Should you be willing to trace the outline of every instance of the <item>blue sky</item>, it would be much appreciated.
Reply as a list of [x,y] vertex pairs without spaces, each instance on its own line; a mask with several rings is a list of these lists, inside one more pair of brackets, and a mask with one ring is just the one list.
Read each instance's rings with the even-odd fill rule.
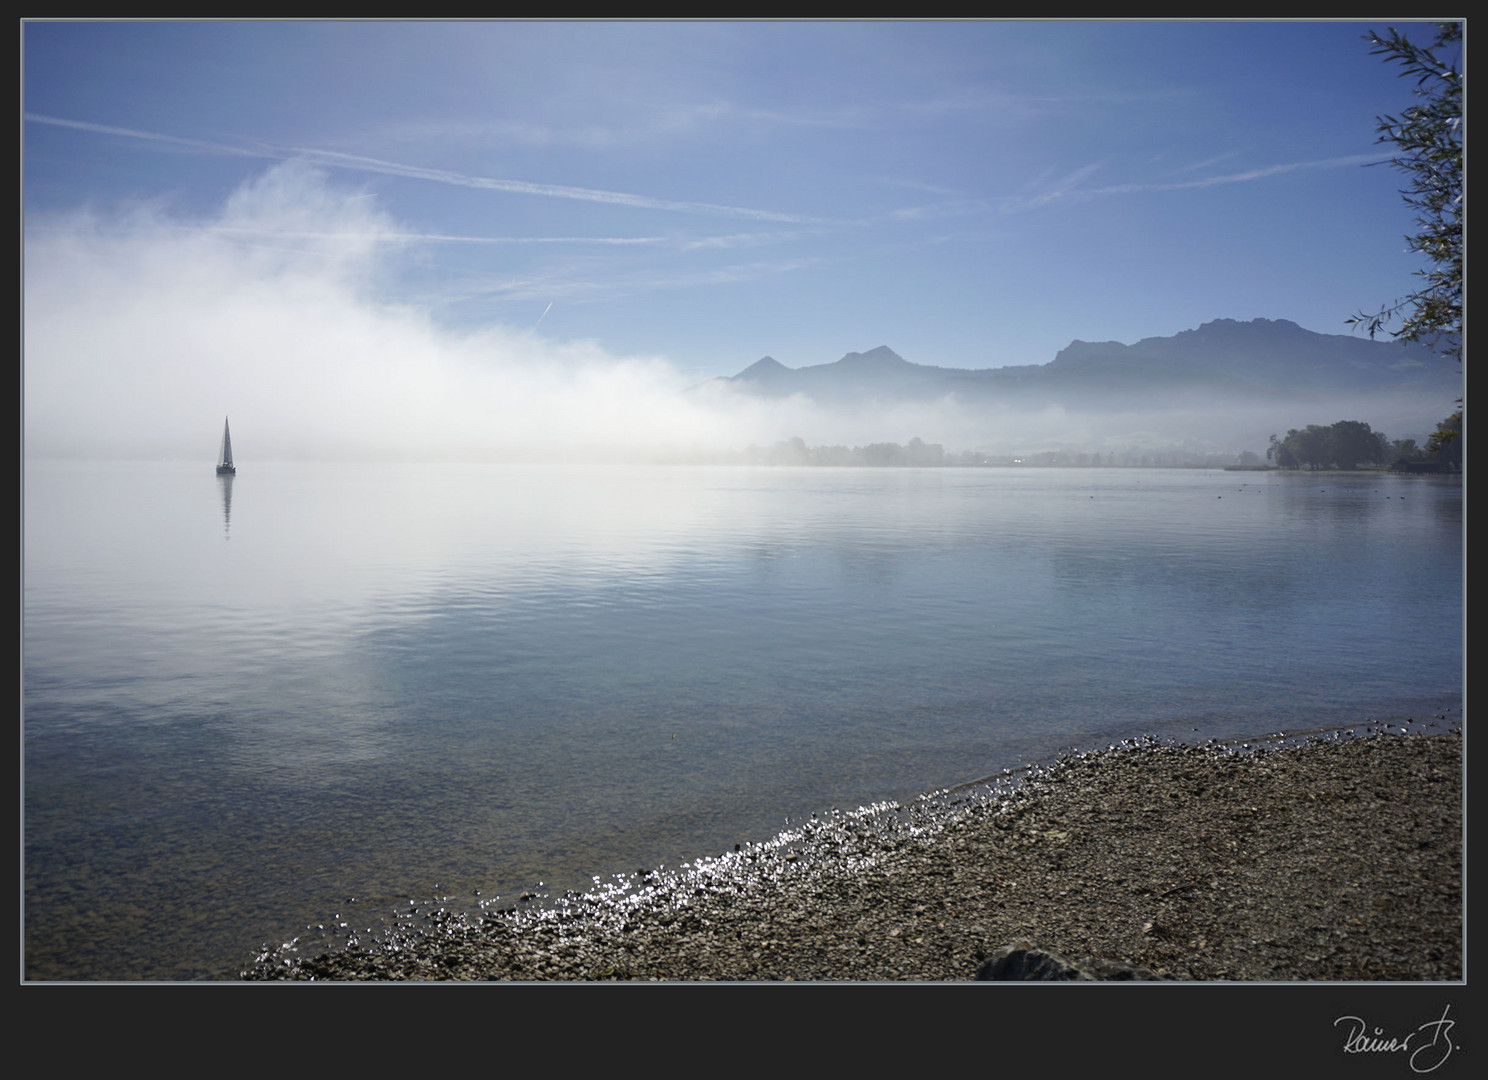
[[[477,392],[450,372],[514,365],[524,373],[478,393],[530,393],[551,404],[580,384],[596,408],[626,390],[653,392],[740,370],[766,353],[793,368],[886,344],[913,362],[971,368],[1047,362],[1070,341],[1163,337],[1217,318],[1286,318],[1318,332],[1348,333],[1345,318],[1408,292],[1420,263],[1401,242],[1412,222],[1374,134],[1375,117],[1408,105],[1411,84],[1370,52],[1362,35],[1384,23],[921,22],[915,23],[51,23],[23,25],[28,428],[85,416],[93,354],[115,353],[96,406],[135,400],[141,425],[172,425],[141,387],[192,410],[240,396],[206,387],[191,358],[220,352],[237,373],[263,366],[314,403],[357,370],[335,342],[358,343],[367,357],[408,335],[406,353],[369,362],[366,379],[436,412]],[[279,409],[276,439],[308,417]],[[1424,43],[1431,27],[1396,23]]]

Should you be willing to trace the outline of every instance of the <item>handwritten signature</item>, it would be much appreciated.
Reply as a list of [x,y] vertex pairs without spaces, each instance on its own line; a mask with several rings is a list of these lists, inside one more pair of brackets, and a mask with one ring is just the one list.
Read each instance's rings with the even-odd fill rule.
[[1444,1008],[1441,1018],[1421,1024],[1416,1030],[1401,1037],[1387,1034],[1382,1027],[1372,1027],[1361,1018],[1349,1015],[1337,1017],[1333,1026],[1345,1025],[1344,1052],[1349,1054],[1368,1053],[1407,1053],[1410,1067],[1415,1073],[1428,1073],[1437,1069],[1449,1058],[1455,1047],[1450,1038],[1450,1033],[1455,1021],[1448,1018],[1450,1004]]

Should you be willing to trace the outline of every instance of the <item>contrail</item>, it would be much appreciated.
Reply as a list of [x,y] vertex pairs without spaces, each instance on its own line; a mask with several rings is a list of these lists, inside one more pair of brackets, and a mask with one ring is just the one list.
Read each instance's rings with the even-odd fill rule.
[[547,306],[542,314],[534,325],[534,328],[541,323],[542,320],[546,315],[553,305],[551,301]]
[[708,203],[661,199],[637,194],[571,186],[469,176],[452,171],[407,165],[364,156],[311,148],[291,148],[263,145],[256,150],[120,127],[71,120],[34,113],[24,113],[25,121],[157,142],[187,146],[206,151],[279,160],[298,159],[326,167],[397,176],[477,189],[568,199],[691,214],[730,217],[799,224],[831,224],[825,220],[803,215]]

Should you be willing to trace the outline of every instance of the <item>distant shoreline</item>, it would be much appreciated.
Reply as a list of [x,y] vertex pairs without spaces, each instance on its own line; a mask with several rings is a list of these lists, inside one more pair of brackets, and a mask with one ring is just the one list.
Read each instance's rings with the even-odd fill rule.
[[816,819],[766,842],[668,872],[637,875],[612,887],[529,911],[523,901],[477,918],[435,911],[422,924],[319,957],[266,953],[245,978],[423,980],[968,981],[993,951],[1019,941],[1073,958],[1137,965],[1163,978],[1197,981],[1449,981],[1463,978],[1462,736],[1443,716],[1436,721],[1348,738],[1343,731],[1265,747],[1147,743],[1063,758],[1004,791],[965,792]]

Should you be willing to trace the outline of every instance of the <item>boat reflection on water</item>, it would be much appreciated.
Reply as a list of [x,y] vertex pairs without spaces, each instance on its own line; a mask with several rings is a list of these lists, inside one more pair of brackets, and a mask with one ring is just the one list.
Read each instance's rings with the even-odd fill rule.
[[236,469],[233,459],[230,432],[227,418],[225,417],[223,434],[220,446],[216,471],[222,491],[224,527],[224,539],[229,539],[232,483],[236,473]]
[[224,540],[230,539],[230,522],[232,489],[234,477],[233,472],[223,473],[219,470],[218,479],[222,497],[222,507],[224,526]]

